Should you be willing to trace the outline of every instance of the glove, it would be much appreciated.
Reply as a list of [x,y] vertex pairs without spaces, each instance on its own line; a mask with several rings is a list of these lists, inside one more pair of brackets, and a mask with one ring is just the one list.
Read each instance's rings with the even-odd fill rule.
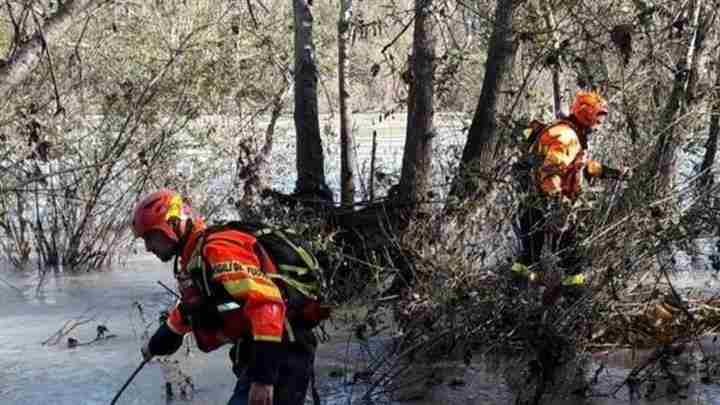
[[142,356],[144,360],[149,361],[154,356],[151,351],[149,347],[149,342],[142,346],[141,351]]
[[632,174],[632,170],[627,167],[621,169],[617,169],[608,167],[603,167],[601,178],[609,179],[624,180],[628,179]]

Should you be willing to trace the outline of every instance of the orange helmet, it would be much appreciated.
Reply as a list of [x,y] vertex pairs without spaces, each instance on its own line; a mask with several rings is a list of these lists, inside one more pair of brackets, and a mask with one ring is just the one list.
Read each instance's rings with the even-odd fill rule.
[[183,203],[182,197],[175,191],[164,189],[150,194],[139,201],[134,210],[132,226],[133,233],[137,237],[142,237],[149,232],[155,230],[161,231],[168,237],[174,241],[178,242],[180,238],[169,221],[177,219],[180,232],[184,232],[185,228],[186,219],[192,219],[202,225],[202,219],[196,216],[190,206]]
[[601,96],[595,92],[579,91],[576,95],[574,100],[570,109],[570,113],[576,117],[579,124],[589,128],[597,124],[599,115],[608,115],[608,110],[607,101]]

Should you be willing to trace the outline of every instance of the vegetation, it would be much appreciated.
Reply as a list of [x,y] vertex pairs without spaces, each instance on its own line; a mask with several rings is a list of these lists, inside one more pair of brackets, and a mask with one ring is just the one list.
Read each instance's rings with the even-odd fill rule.
[[[535,388],[518,403],[538,403],[557,391],[559,374],[583,359],[582,353],[616,347],[659,347],[652,364],[632,371],[623,384],[647,390],[655,376],[670,372],[662,362],[703,334],[717,331],[717,301],[673,287],[670,275],[679,269],[676,252],[693,254],[720,230],[716,156],[720,117],[720,36],[717,0],[571,0],[413,0],[312,2],[308,0],[188,1],[7,1],[0,13],[0,89],[0,246],[7,261],[22,269],[35,259],[40,269],[91,270],[108,264],[132,243],[126,226],[130,208],[142,193],[162,186],[178,189],[212,219],[237,216],[295,223],[307,231],[324,255],[333,301],[359,302],[371,309],[356,326],[361,336],[393,328],[403,332],[386,361],[371,370],[371,398],[391,388],[409,358],[452,356],[468,361],[481,354],[522,354],[518,363]],[[580,246],[588,259],[592,294],[551,307],[541,306],[536,289],[519,293],[508,286],[507,271],[515,251],[512,219],[521,196],[512,180],[511,167],[519,153],[519,135],[530,118],[548,120],[564,110],[578,88],[596,88],[609,98],[611,113],[607,124],[590,141],[594,157],[609,164],[633,168],[629,181],[593,185],[576,211],[584,219]],[[403,158],[395,174],[369,169],[353,155],[363,121],[352,119],[358,113],[407,117]],[[459,146],[439,131],[441,116],[462,130]],[[268,191],[272,185],[295,180],[293,193]],[[291,125],[284,125],[292,112],[295,142],[285,142]],[[341,170],[331,171],[329,161],[342,158]],[[573,391],[593,394],[589,384]],[[716,272],[720,262],[716,252],[711,261]],[[544,257],[551,269],[555,257]]]

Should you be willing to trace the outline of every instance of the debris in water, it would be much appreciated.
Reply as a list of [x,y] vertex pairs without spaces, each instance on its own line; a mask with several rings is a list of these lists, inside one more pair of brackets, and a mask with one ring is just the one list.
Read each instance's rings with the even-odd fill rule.
[[74,348],[78,346],[78,340],[74,338],[70,337],[67,340],[67,344],[68,348]]
[[97,326],[97,333],[96,340],[102,339],[105,338],[105,333],[109,331],[107,327],[105,325],[101,324]]
[[170,358],[158,358],[158,362],[161,366],[163,376],[165,381],[166,398],[173,399],[177,393],[181,399],[188,400],[192,400],[195,389],[192,377],[188,375],[182,370],[179,360]]
[[96,315],[86,317],[84,316],[90,312],[88,309],[83,315],[77,318],[66,321],[64,325],[57,331],[44,341],[41,344],[44,346],[49,346],[56,345],[62,341],[68,334],[78,327],[82,325],[86,324],[95,320]]
[[173,391],[172,389],[172,385],[170,382],[166,382],[165,385],[166,400],[172,400],[174,397]]

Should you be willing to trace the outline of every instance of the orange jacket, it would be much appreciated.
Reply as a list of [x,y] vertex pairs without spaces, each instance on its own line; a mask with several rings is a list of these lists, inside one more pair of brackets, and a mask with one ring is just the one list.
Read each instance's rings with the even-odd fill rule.
[[[217,346],[234,341],[241,337],[251,337],[253,341],[282,342],[285,317],[285,305],[277,285],[266,276],[265,272],[276,272],[275,268],[267,255],[257,243],[254,236],[235,230],[223,230],[209,235],[206,241],[202,241],[202,232],[196,232],[191,235],[182,252],[180,269],[177,276],[179,283],[189,275],[195,272],[207,272],[206,265],[211,268],[209,283],[220,285],[243,309],[233,311],[235,316],[226,321],[222,329],[216,331]],[[167,324],[174,333],[183,334],[193,331],[192,326],[185,322],[177,305],[168,316]]]
[[[220,230],[205,236],[202,228],[190,234],[180,257],[180,268],[175,275],[181,292],[182,302],[177,304],[169,314],[166,324],[170,331],[179,336],[193,331],[198,347],[207,353],[227,343],[235,343],[242,339],[250,342],[247,367],[247,374],[251,382],[277,384],[286,314],[286,308],[278,286],[265,274],[278,272],[275,266],[253,236],[236,230]],[[212,297],[204,300],[210,305],[216,305],[222,321],[217,328],[202,324],[203,319],[190,318],[191,323],[201,325],[193,327],[181,311],[181,306],[192,300],[192,291],[197,291],[198,280],[205,285],[203,289],[213,293]]]
[[588,158],[588,153],[583,144],[587,144],[579,138],[584,135],[580,133],[571,122],[563,120],[545,130],[541,133],[536,142],[532,147],[532,152],[542,160],[542,164],[533,169],[533,176],[537,190],[547,196],[557,196],[562,195],[574,200],[582,190],[585,174],[592,177],[603,177],[603,171],[607,169],[600,163]]

